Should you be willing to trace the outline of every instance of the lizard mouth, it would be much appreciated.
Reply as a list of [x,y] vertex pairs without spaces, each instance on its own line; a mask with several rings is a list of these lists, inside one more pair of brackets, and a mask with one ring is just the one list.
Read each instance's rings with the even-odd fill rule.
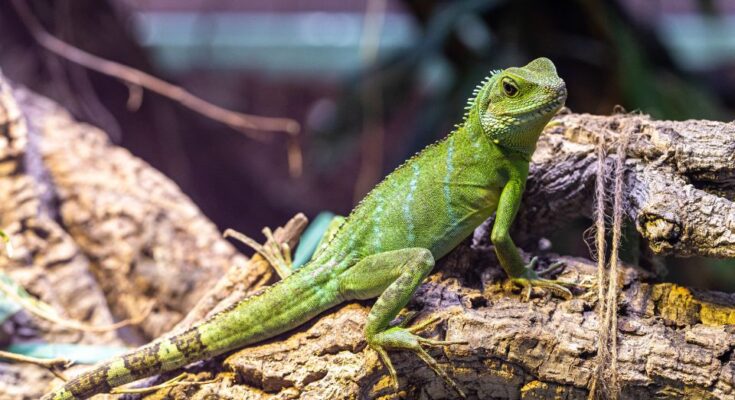
[[522,121],[537,117],[554,113],[563,106],[567,96],[566,88],[562,88],[554,98],[548,103],[541,106],[531,108],[515,113],[514,117]]

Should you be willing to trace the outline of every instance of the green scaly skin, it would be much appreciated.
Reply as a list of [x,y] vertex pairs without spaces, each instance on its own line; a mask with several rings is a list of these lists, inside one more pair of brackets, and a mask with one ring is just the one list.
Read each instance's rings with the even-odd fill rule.
[[453,344],[421,338],[414,333],[418,328],[390,325],[434,266],[434,260],[445,255],[496,211],[496,217],[491,236],[500,263],[514,283],[528,287],[540,286],[566,297],[572,294],[556,282],[542,279],[522,259],[508,233],[519,206],[529,168],[529,161],[543,128],[564,103],[567,91],[550,59],[539,58],[525,66],[496,72],[482,82],[469,104],[464,122],[444,140],[428,147],[393,172],[365,198],[325,241],[310,262],[261,294],[245,300],[182,333],[162,338],[129,353],[106,362],[72,380],[43,398],[60,400],[83,399],[126,383],[174,369],[267,339],[297,327],[332,307],[351,300],[377,298],[368,316],[365,331],[367,342],[380,356],[397,386],[396,376],[386,350],[408,350],[414,352],[463,396],[462,392],[427,353],[423,347]]

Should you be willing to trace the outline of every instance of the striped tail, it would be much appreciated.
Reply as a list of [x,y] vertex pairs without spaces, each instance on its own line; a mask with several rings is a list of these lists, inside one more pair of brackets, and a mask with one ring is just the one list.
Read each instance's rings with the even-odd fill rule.
[[63,387],[43,397],[42,400],[78,400],[85,399],[99,393],[108,392],[114,387],[163,372],[172,370],[186,365],[196,360],[207,358],[215,355],[202,343],[200,330],[206,328],[206,323],[168,338],[157,340],[140,348],[106,362],[66,383]]
[[198,360],[210,358],[241,347],[267,339],[297,327],[341,302],[336,282],[328,278],[328,274],[320,274],[326,270],[311,263],[284,280],[277,283],[258,295],[243,300],[203,322],[183,332],[159,339],[119,357],[114,358],[73,379],[57,390],[44,396],[41,400],[82,400],[98,393],[108,392],[114,387],[164,372],[174,370]]

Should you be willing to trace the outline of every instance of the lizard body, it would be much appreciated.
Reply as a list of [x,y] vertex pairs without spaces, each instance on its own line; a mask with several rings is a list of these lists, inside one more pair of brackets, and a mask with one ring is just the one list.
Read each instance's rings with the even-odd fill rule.
[[556,282],[540,278],[522,259],[508,233],[518,208],[528,172],[530,158],[542,129],[566,100],[566,88],[550,60],[541,57],[522,67],[495,72],[482,83],[469,103],[464,122],[442,141],[428,147],[398,168],[374,188],[318,249],[311,261],[297,271],[283,273],[286,277],[260,294],[246,299],[183,332],[159,339],[134,351],[101,364],[45,396],[43,400],[79,400],[141,378],[182,367],[187,364],[267,339],[297,327],[333,306],[355,299],[378,298],[369,314],[365,329],[367,342],[379,355],[396,383],[396,376],[386,350],[408,350],[414,352],[462,395],[460,390],[423,348],[428,345],[444,345],[452,343],[424,339],[414,333],[416,329],[389,325],[434,266],[434,260],[445,255],[494,212],[496,216],[491,238],[501,264],[513,281],[524,286],[541,286],[566,296],[571,294]]

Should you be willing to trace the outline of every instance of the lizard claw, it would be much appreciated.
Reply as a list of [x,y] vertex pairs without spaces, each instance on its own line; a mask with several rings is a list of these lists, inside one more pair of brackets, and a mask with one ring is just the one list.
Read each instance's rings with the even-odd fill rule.
[[537,287],[548,290],[554,294],[566,300],[572,299],[573,295],[567,287],[577,286],[573,283],[557,280],[553,280],[542,278],[541,275],[555,272],[564,267],[564,262],[556,262],[552,264],[547,268],[538,272],[534,271],[533,267],[537,264],[538,258],[534,256],[526,267],[524,272],[521,276],[511,278],[511,282],[517,285],[522,286],[526,301],[530,300],[531,293],[533,287]]
[[441,368],[436,360],[427,353],[424,347],[438,347],[459,344],[467,344],[467,341],[446,341],[423,338],[413,333],[437,321],[438,318],[429,318],[428,320],[410,328],[405,328],[401,326],[396,326],[388,329],[375,335],[368,340],[369,345],[377,352],[381,360],[388,370],[390,376],[395,390],[399,388],[396,372],[386,350],[406,350],[414,353],[450,387],[458,394],[460,398],[466,398],[465,394],[448,374]]

